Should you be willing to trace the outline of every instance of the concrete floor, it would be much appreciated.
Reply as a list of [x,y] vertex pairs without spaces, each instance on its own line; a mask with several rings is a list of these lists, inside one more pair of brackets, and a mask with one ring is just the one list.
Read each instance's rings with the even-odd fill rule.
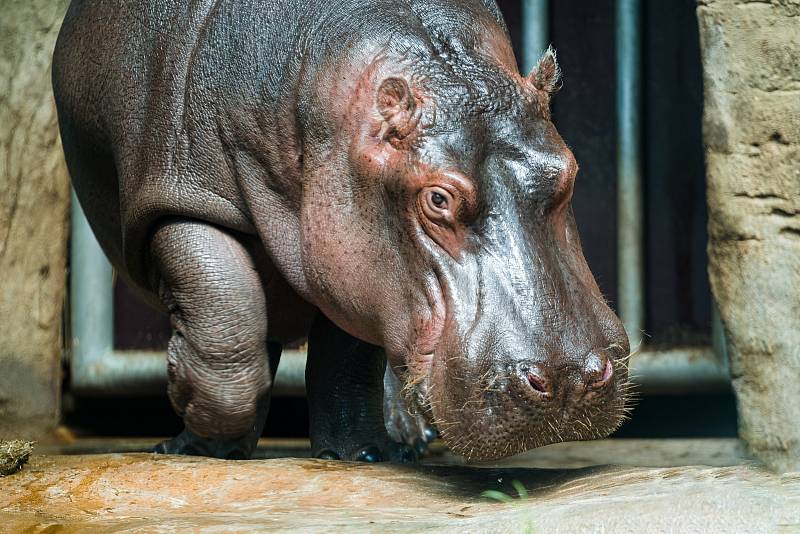
[[[0,532],[172,532],[249,532],[256,531],[339,532],[441,532],[783,532],[800,531],[800,474],[774,476],[748,460],[737,440],[610,440],[545,447],[495,466],[464,466],[438,448],[425,464],[415,466],[375,465],[296,458],[277,458],[238,462],[132,453],[66,455],[49,453],[110,449],[133,451],[151,441],[82,441],[55,449],[43,448],[20,473],[0,479]],[[305,442],[265,442],[262,455],[303,454]],[[514,498],[504,504],[480,495],[490,489]],[[517,495],[520,486],[529,495],[523,500]],[[584,467],[607,462],[626,465]]]

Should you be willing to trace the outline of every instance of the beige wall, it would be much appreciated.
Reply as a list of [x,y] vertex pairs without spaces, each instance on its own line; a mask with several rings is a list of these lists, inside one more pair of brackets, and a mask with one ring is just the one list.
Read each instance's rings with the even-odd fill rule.
[[0,19],[0,437],[38,437],[57,424],[60,393],[62,341],[62,314],[64,301],[68,213],[68,180],[58,137],[56,116],[50,84],[50,65],[52,49],[67,2],[62,0],[8,0],[3,3]]
[[705,99],[704,131],[706,147],[710,225],[709,273],[729,343],[733,380],[740,413],[740,433],[756,455],[778,470],[800,470],[800,2],[796,0],[750,1],[718,0],[701,2],[698,8],[704,69]]

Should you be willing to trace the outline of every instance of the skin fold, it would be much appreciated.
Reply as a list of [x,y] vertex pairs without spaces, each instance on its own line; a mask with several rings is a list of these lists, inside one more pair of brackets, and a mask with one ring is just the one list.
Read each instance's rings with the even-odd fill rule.
[[628,397],[628,341],[618,319],[605,302],[584,259],[570,205],[578,165],[550,120],[549,105],[560,75],[553,50],[548,50],[530,75],[519,74],[503,18],[492,0],[284,1],[189,2],[158,0],[122,2],[73,0],[54,52],[53,81],[64,150],[76,193],[94,231],[116,269],[171,318],[174,331],[168,350],[169,397],[187,427],[181,435],[158,446],[157,452],[248,458],[263,427],[281,346],[308,336],[307,380],[313,453],[324,458],[409,461],[438,433],[453,451],[471,460],[495,459],[553,442],[606,436],[623,421]]

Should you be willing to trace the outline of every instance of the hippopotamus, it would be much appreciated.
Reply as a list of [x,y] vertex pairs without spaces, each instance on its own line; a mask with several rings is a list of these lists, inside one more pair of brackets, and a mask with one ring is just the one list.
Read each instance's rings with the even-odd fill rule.
[[627,400],[629,343],[622,325],[603,297],[583,256],[571,204],[578,164],[551,120],[550,99],[560,83],[555,51],[547,49],[531,73],[519,73],[505,22],[494,0],[279,0],[270,1],[72,0],[57,41],[52,74],[63,148],[76,195],[98,240],[117,272],[170,317],[173,330],[166,354],[169,399],[186,426],[180,435],[156,446],[156,452],[250,458],[266,421],[271,386],[283,346],[308,337],[306,376],[312,455],[326,459],[413,461],[410,444],[438,434],[450,451],[471,461],[498,459],[552,442],[606,437],[624,420]]

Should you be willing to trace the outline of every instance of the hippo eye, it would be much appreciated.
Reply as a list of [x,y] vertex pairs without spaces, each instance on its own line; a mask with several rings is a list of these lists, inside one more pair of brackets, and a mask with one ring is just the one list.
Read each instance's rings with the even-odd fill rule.
[[444,189],[439,187],[431,187],[425,191],[425,206],[427,214],[434,217],[440,216],[449,209],[452,202],[452,197],[450,193]]
[[473,187],[469,180],[456,172],[443,173],[435,183],[424,187],[417,193],[413,208],[418,218],[419,227],[440,247],[455,260],[459,260],[461,248],[464,244],[468,224],[472,221],[475,211],[475,196]]

